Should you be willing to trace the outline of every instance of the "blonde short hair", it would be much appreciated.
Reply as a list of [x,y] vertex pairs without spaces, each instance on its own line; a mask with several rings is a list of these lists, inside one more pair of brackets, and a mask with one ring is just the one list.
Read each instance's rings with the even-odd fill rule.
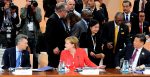
[[64,40],[66,41],[70,41],[71,44],[74,44],[75,48],[78,48],[78,42],[79,42],[78,38],[74,36],[69,36],[71,37],[68,37]]

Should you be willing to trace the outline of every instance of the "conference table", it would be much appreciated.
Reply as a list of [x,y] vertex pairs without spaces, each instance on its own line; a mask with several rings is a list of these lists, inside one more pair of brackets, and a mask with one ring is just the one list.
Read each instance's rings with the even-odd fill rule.
[[14,75],[10,72],[6,71],[4,71],[0,73],[0,77],[150,77],[150,75],[138,74],[133,73],[123,74],[118,70],[114,69],[106,69],[106,72],[99,73],[99,75],[81,75],[77,72],[71,71],[67,73],[63,74],[59,74],[56,70],[43,72],[33,72],[32,75]]

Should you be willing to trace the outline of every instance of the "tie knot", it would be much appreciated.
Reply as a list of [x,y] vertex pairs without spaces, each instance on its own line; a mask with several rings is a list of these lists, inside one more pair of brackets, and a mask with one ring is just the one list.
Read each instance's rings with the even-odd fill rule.
[[139,49],[136,49],[136,53],[138,50]]

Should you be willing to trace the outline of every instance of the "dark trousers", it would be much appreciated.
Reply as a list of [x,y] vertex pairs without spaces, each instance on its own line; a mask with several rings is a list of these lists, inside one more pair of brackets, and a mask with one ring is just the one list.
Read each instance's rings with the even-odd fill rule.
[[36,51],[36,47],[37,41],[35,38],[29,38],[28,40],[28,44],[30,48],[31,54],[33,54],[33,68],[38,68],[38,56]]

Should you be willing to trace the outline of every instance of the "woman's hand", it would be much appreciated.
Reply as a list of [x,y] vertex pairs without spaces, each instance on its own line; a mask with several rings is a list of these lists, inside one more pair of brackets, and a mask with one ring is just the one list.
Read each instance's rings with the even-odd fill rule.
[[94,52],[90,52],[90,55],[95,58],[96,56]]
[[101,65],[96,68],[102,69],[106,68],[106,65]]
[[102,53],[97,54],[96,55],[95,54],[96,58],[100,59],[98,58],[104,59],[105,55]]

